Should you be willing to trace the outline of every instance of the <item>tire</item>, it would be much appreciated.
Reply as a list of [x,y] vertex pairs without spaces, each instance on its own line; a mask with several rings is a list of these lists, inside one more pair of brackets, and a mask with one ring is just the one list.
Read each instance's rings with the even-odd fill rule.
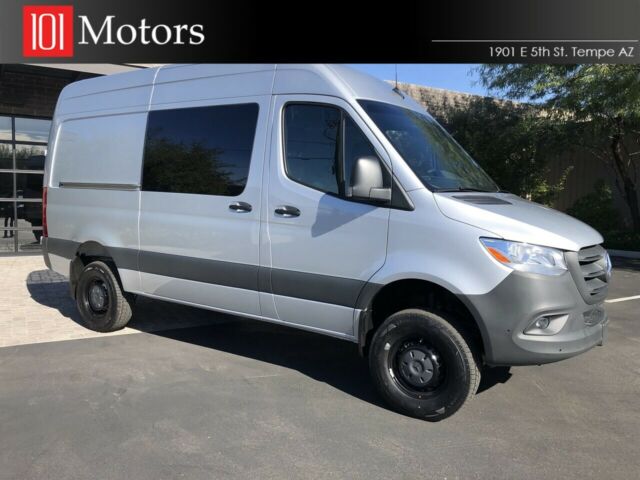
[[407,309],[391,315],[377,330],[372,341],[369,356],[369,363],[372,379],[377,389],[386,402],[397,411],[409,416],[435,422],[449,417],[461,408],[476,392],[480,382],[480,372],[472,351],[462,335],[440,314],[418,309]]
[[76,288],[76,304],[85,326],[90,329],[100,332],[111,332],[124,328],[132,316],[133,296],[122,291],[118,280],[109,266],[101,261],[95,261],[90,263],[84,268],[79,277]]

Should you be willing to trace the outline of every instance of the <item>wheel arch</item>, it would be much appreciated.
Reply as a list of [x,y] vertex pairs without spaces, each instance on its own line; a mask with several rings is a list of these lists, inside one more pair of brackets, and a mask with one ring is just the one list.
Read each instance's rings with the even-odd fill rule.
[[123,288],[122,281],[119,274],[116,260],[109,249],[97,241],[86,241],[78,246],[73,259],[71,260],[70,267],[69,281],[70,291],[72,298],[76,299],[76,288],[79,277],[85,267],[91,262],[97,260],[101,260],[111,267],[113,273],[118,281],[121,288]]
[[464,296],[453,292],[450,287],[431,280],[411,277],[397,279],[385,284],[378,284],[370,283],[365,286],[360,294],[357,307],[360,311],[357,323],[357,337],[360,354],[366,355],[372,338],[378,328],[388,316],[398,311],[409,308],[430,308],[439,312],[453,314],[450,318],[455,319],[455,326],[466,339],[470,341],[481,356],[490,350],[489,337],[482,321],[477,312]]

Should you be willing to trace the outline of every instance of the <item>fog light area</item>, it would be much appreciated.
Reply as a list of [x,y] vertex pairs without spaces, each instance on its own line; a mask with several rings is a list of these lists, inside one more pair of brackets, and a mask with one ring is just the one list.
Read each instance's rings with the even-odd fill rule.
[[605,313],[603,307],[597,307],[583,313],[584,322],[586,326],[593,326],[603,321],[605,317]]
[[530,335],[553,335],[559,332],[565,325],[568,319],[568,314],[556,314],[554,315],[543,315],[536,318],[524,331],[525,334]]

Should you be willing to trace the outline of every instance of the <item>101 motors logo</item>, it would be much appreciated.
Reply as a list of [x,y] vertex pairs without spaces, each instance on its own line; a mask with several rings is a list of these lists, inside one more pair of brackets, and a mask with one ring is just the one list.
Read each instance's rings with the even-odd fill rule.
[[28,57],[72,57],[74,52],[73,35],[73,6],[39,6],[23,6],[23,56]]
[[[78,15],[81,25],[81,38],[77,45],[122,45],[126,46],[135,44],[144,45],[201,45],[205,40],[203,24],[188,25],[149,25],[144,17],[137,26],[130,24],[115,25],[116,15],[108,15],[98,24],[92,24],[87,15]],[[34,5],[23,7],[23,57],[72,57],[74,53],[74,7],[70,5]]]

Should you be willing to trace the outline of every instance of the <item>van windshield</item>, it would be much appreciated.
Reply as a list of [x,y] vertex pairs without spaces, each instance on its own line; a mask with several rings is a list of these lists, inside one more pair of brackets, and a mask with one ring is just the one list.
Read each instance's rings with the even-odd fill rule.
[[438,192],[449,191],[472,191],[495,192],[500,191],[494,182],[459,144],[434,120],[428,116],[416,111],[376,101],[360,100],[360,104],[413,171],[430,190]]

